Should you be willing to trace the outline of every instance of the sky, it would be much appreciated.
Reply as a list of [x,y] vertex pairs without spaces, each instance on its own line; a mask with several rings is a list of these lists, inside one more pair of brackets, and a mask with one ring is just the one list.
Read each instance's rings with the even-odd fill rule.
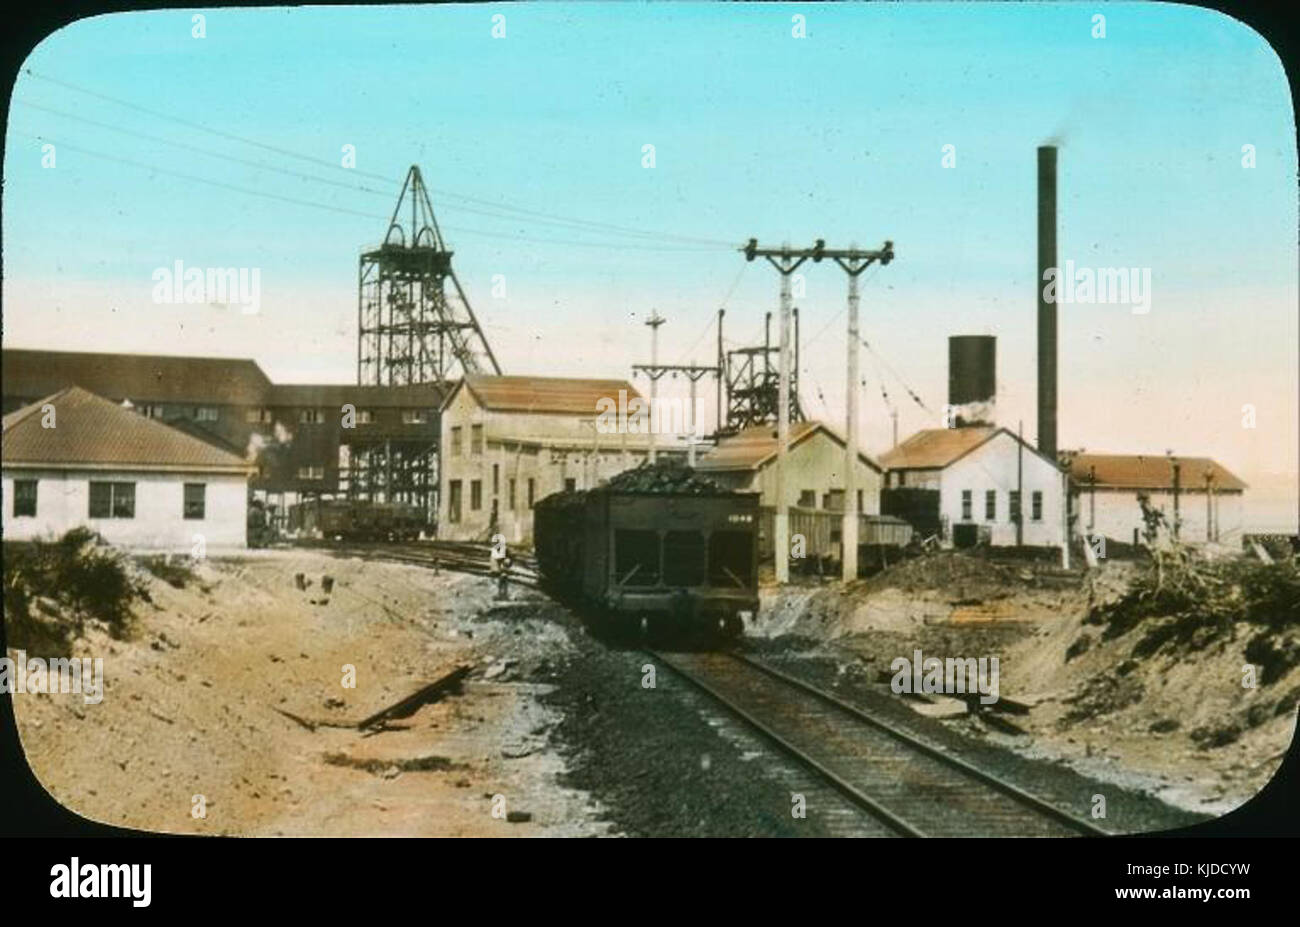
[[[863,276],[860,434],[872,454],[893,443],[883,381],[902,436],[942,423],[949,334],[998,336],[998,422],[1035,437],[1035,146],[1060,143],[1059,256],[1079,267],[1149,269],[1151,308],[1081,303],[1060,305],[1060,446],[1097,452],[1211,455],[1246,480],[1252,525],[1295,531],[1299,434],[1295,113],[1279,58],[1255,31],[1215,11],[1160,4],[964,4],[782,5],[543,3],[493,6],[277,8],[119,13],[79,21],[48,37],[30,54],[14,90],[5,137],[3,331],[4,346],[253,357],[275,382],[355,382],[358,254],[381,240],[407,168],[419,164],[461,282],[505,373],[625,378],[650,356],[649,314],[661,313],[660,361],[713,363],[720,306],[729,347],[754,343],[779,299],[776,271],[739,253],[742,243],[877,247],[892,239],[896,260]],[[800,394],[806,413],[844,428],[846,275],[825,262],[802,268]],[[258,269],[261,308],[154,303],[154,273],[179,261],[186,266]],[[664,394],[685,395],[684,381],[661,381]]]

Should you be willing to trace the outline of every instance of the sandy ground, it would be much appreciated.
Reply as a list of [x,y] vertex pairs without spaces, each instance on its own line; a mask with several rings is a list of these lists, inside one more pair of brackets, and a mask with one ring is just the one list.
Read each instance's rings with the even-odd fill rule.
[[[1277,771],[1294,732],[1300,666],[1268,685],[1252,689],[1241,686],[1246,629],[1240,626],[1233,640],[1201,650],[1131,659],[1139,630],[1102,642],[1098,627],[1083,624],[1090,605],[1121,593],[1136,568],[1132,563],[1108,562],[1077,584],[1048,582],[1028,566],[988,565],[953,553],[902,564],[848,588],[829,585],[767,591],[756,636],[799,640],[867,664],[874,679],[887,672],[891,661],[920,647],[927,658],[999,656],[1001,695],[1031,705],[1028,715],[1005,715],[1026,734],[1009,737],[961,716],[950,721],[954,730],[991,740],[1031,758],[1059,761],[1084,775],[1153,796],[1184,810],[1220,815],[1252,798]],[[1217,747],[1198,743],[1190,733],[1227,726],[1241,728],[1236,740]],[[1067,661],[1065,652],[1085,636],[1088,648]],[[926,704],[908,699],[909,706],[925,711]]]
[[[77,655],[104,658],[105,694],[101,704],[86,704],[78,694],[16,696],[18,731],[29,763],[46,789],[64,806],[103,823],[167,832],[251,835],[587,835],[608,831],[586,793],[559,785],[565,763],[548,741],[559,714],[539,700],[550,689],[551,663],[570,647],[564,628],[534,618],[526,601],[496,607],[488,580],[405,565],[361,561],[302,551],[265,551],[202,563],[193,582],[180,590],[154,579],[151,605],[140,604],[133,638],[120,642],[95,634],[78,642]],[[463,664],[474,668],[463,689],[370,736],[344,727],[317,726],[314,732],[275,711],[276,707],[312,722],[356,723]],[[355,667],[356,688],[343,687],[344,664]],[[336,579],[332,594],[325,597],[320,580],[326,573]],[[301,571],[311,584],[301,591],[293,579]],[[195,816],[197,796],[203,796],[204,817]]]

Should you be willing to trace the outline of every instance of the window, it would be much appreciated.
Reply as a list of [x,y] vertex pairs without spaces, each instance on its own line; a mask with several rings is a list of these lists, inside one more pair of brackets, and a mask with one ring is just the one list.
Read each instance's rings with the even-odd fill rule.
[[199,483],[185,483],[183,490],[183,518],[189,520],[201,520],[205,518],[205,484]]
[[219,411],[217,407],[209,406],[201,406],[196,408],[195,413],[195,420],[201,422],[216,422],[219,418]]
[[326,418],[323,410],[317,409],[303,409],[299,411],[298,421],[302,424],[322,424]]
[[297,478],[301,480],[324,480],[324,465],[308,465],[297,468]]
[[996,490],[987,490],[985,496],[985,520],[993,522],[996,518],[996,499],[997,495]]
[[856,489],[856,497],[857,511],[860,513],[864,512],[863,503],[863,489]]
[[470,484],[470,510],[475,511],[481,510],[482,505],[482,484],[481,480],[472,480]]
[[248,409],[245,413],[245,422],[251,424],[270,424],[272,421],[272,415],[270,409]]
[[499,495],[499,465],[494,463],[492,466],[492,493],[494,497]]
[[961,516],[963,521],[969,521],[972,517],[972,490],[961,490]]
[[454,523],[459,523],[461,519],[462,491],[462,481],[458,480],[453,480],[449,482],[449,494],[448,517],[449,522]]
[[703,585],[705,577],[705,542],[703,534],[698,531],[667,531],[664,537],[663,550],[663,564],[664,580],[666,584],[677,586],[694,586]]
[[15,479],[13,485],[13,509],[12,513],[14,517],[32,517],[36,516],[37,498],[37,480],[21,480]]
[[807,489],[801,490],[797,505],[800,507],[811,508],[816,508],[816,490]]
[[1009,520],[1013,523],[1017,523],[1020,518],[1020,492],[1016,490],[1009,491]]
[[832,489],[823,495],[823,508],[829,511],[844,512],[844,498],[845,492],[841,489]]
[[459,457],[462,452],[462,426],[452,426],[450,430],[450,456]]
[[1035,521],[1042,521],[1042,491],[1033,491],[1031,495],[1031,518]]
[[527,483],[527,503],[529,510],[533,509],[535,500],[535,482],[534,478],[528,478]]
[[150,419],[161,419],[164,414],[164,408],[160,405],[142,405],[138,407],[139,413]]
[[373,423],[373,411],[368,409],[360,409],[356,411],[355,420],[357,424],[369,424]]
[[565,478],[564,483],[564,489],[568,492],[576,491],[576,478]]
[[483,455],[484,445],[483,425],[474,423],[471,427],[471,456],[479,456]]
[[508,506],[511,511],[515,510],[516,504],[516,478],[509,478],[508,483]]
[[122,518],[129,519],[134,517],[135,499],[135,484],[130,482],[103,482],[91,481],[89,485],[89,518]]
[[402,412],[402,420],[403,424],[428,424],[428,415],[427,410],[421,409],[404,409]]

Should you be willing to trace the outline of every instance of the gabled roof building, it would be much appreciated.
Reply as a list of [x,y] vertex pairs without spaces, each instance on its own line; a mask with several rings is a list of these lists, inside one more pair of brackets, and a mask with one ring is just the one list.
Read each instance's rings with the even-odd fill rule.
[[254,469],[242,458],[78,387],[68,387],[3,417],[3,525],[5,538],[16,539],[56,536],[78,525],[88,526],[115,544],[188,553],[199,543],[206,547],[242,547],[245,543],[248,480]]

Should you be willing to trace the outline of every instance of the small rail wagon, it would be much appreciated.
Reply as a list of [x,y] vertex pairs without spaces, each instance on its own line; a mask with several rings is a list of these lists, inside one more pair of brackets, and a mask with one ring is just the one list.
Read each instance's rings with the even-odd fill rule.
[[329,539],[387,541],[413,540],[429,527],[424,512],[417,506],[401,503],[374,502],[359,500],[335,499],[331,500],[309,500],[291,508],[290,521],[292,526],[303,533]]
[[[696,632],[734,636],[742,634],[744,619],[756,615],[759,605],[757,582],[759,494],[732,492],[690,475],[665,482],[651,476],[657,469],[644,466],[614,478],[609,485],[592,490],[555,493],[536,505],[534,536],[538,567],[548,588],[560,598],[580,606],[606,627],[657,633]],[[673,465],[658,465],[659,473]]]
[[[792,506],[788,508],[790,538],[802,537],[802,553],[791,562],[803,570],[825,570],[841,561],[843,513]],[[867,569],[879,568],[898,558],[912,541],[914,533],[912,526],[904,520],[893,516],[859,514],[859,565]],[[760,560],[771,562],[774,556],[774,508],[766,506],[761,509]]]

